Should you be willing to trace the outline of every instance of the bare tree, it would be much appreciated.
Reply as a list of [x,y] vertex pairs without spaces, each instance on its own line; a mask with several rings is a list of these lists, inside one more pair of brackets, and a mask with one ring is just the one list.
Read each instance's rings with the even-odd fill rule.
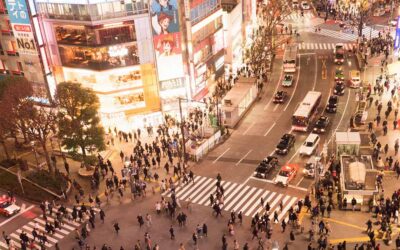
[[253,41],[250,47],[245,49],[245,56],[249,65],[256,74],[260,73],[262,69],[268,68],[271,62],[271,59],[276,49],[280,44],[278,41],[282,34],[278,32],[277,27],[281,25],[282,21],[291,13],[290,1],[282,0],[270,0],[266,3],[260,3],[258,7],[258,28],[253,37]]
[[56,130],[57,118],[56,109],[42,106],[37,106],[31,101],[27,101],[21,105],[21,112],[25,119],[26,130],[29,136],[33,139],[39,143],[42,148],[48,166],[49,172],[54,173],[54,167],[51,162],[49,153],[47,148],[47,144],[48,140],[53,134]]

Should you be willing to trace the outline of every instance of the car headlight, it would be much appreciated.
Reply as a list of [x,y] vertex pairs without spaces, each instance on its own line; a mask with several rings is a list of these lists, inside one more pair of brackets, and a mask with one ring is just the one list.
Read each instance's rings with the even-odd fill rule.
[[322,132],[325,132],[325,129],[321,129]]
[[281,151],[286,152],[287,152],[287,149],[284,149]]

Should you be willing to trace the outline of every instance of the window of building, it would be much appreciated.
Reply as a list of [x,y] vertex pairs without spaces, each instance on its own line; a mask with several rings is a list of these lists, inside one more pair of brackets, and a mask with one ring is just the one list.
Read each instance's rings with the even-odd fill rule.
[[220,5],[220,1],[218,0],[205,0],[194,6],[193,5],[192,3],[191,8],[191,13],[190,17],[192,24],[194,24],[200,21],[211,14],[212,13],[217,10]]
[[17,67],[19,71],[24,71],[23,68],[23,67],[22,63],[18,61],[17,63]]

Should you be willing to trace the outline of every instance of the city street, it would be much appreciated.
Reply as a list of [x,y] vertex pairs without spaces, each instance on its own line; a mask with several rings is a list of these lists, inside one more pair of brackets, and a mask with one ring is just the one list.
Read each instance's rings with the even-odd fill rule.
[[[307,213],[304,206],[298,214],[299,228],[289,225],[289,211],[304,201],[306,195],[312,196],[313,207],[319,202],[314,197],[314,178],[306,177],[303,173],[304,167],[310,157],[300,155],[300,148],[310,134],[317,119],[323,114],[331,120],[326,132],[320,134],[320,141],[314,155],[320,155],[325,145],[328,149],[328,155],[334,154],[336,146],[334,140],[335,132],[348,131],[357,106],[357,94],[359,89],[346,87],[343,94],[339,99],[336,113],[327,113],[325,109],[335,85],[335,73],[337,68],[342,67],[345,79],[349,79],[351,70],[358,70],[355,53],[350,52],[356,44],[357,33],[343,32],[334,21],[319,18],[314,10],[306,10],[303,17],[296,10],[283,21],[285,25],[291,25],[300,35],[293,35],[288,44],[284,44],[277,50],[270,81],[264,86],[262,94],[255,102],[236,127],[229,130],[230,136],[218,145],[198,162],[190,162],[190,169],[194,174],[194,179],[185,184],[178,180],[174,194],[169,190],[163,191],[148,188],[145,197],[133,197],[128,188],[122,197],[117,198],[118,193],[107,202],[104,194],[99,195],[102,201],[101,206],[93,208],[95,215],[95,228],[91,228],[85,244],[101,250],[104,243],[113,249],[132,249],[139,240],[144,250],[145,233],[149,233],[152,247],[158,244],[161,249],[179,249],[181,242],[188,249],[221,249],[223,234],[227,237],[228,249],[233,249],[234,239],[238,242],[241,250],[245,243],[249,243],[249,249],[264,249],[259,247],[260,241],[253,239],[251,223],[254,216],[264,214],[266,202],[270,205],[269,215],[272,225],[272,240],[267,240],[264,232],[258,232],[265,240],[262,245],[271,250],[272,243],[277,241],[281,250],[287,243],[287,249],[307,249],[310,243],[308,234],[310,229],[319,226],[312,224],[312,211]],[[334,209],[329,218],[324,216],[323,221],[330,224],[329,244],[337,244],[347,240],[347,249],[352,249],[358,242],[368,242],[370,237],[365,233],[367,220],[373,215],[365,210],[357,211]],[[31,232],[36,226],[44,232],[46,223],[39,205],[17,199],[17,203],[21,208],[21,212],[11,218],[0,217],[0,231],[5,231],[19,248],[19,234],[24,231],[32,238]],[[311,119],[311,126],[307,132],[297,132],[292,130],[292,116],[309,90],[321,92],[322,98],[315,115]],[[61,249],[85,249],[79,247],[75,231],[86,225],[85,221],[73,221],[64,219],[64,224],[53,234],[49,234],[45,249],[54,249],[57,242]],[[288,87],[281,86],[284,76],[283,67],[284,51],[289,44],[298,44],[297,64],[292,86]],[[274,184],[281,167],[287,164],[296,164],[299,168],[287,187]],[[277,156],[279,164],[264,178],[255,177],[255,170],[259,163],[268,156]],[[362,76],[364,85],[375,84],[375,80],[380,73],[380,58],[373,59]],[[385,171],[382,195],[389,196],[399,188],[397,176],[394,171]],[[133,146],[118,144],[109,156],[119,177],[122,168],[121,159],[116,153],[116,148],[128,155],[133,151]],[[277,155],[275,149],[281,138],[286,133],[295,135],[295,143],[286,155]],[[176,196],[179,208],[172,218],[163,210],[159,215],[156,211],[156,203],[164,199],[171,202]],[[221,185],[223,190],[222,216],[215,215],[209,198],[215,195],[216,185]],[[378,18],[379,26],[367,27],[362,32],[368,37],[374,38],[388,27]],[[337,43],[343,43],[345,51],[344,63],[340,66],[334,63],[334,48]],[[377,134],[383,145],[389,140],[391,148],[399,131],[389,131],[389,138],[384,137],[377,127]],[[208,235],[199,236],[197,247],[193,242],[192,236],[203,223],[208,226]],[[277,104],[272,101],[278,90],[284,90],[289,94],[284,103]],[[187,214],[187,223],[181,227],[176,219],[179,212]],[[229,230],[228,222],[231,217],[231,212],[235,212],[234,234]],[[367,121],[375,122],[376,111],[371,108]],[[75,204],[71,195],[65,206],[69,212]],[[378,97],[385,105],[391,97],[387,90],[383,97]],[[103,224],[99,218],[100,209],[105,211],[105,220]],[[144,225],[139,225],[137,215],[147,219]],[[0,241],[0,249],[8,249],[3,237]],[[395,249],[394,246],[383,246],[381,238],[377,238],[383,249]],[[243,215],[243,224],[238,223],[237,215],[240,211]],[[398,236],[397,224],[393,223],[393,235]],[[56,214],[47,215],[49,221],[56,221]],[[281,225],[283,221],[288,223],[287,229],[283,233]],[[171,239],[169,229],[174,228],[175,238]],[[114,226],[117,222],[121,230],[116,234]],[[290,239],[290,231],[294,232],[296,240]],[[278,220],[272,224],[275,212]],[[217,182],[217,175],[221,175],[221,182]],[[317,247],[317,239],[310,245]],[[164,178],[173,176],[169,172]],[[315,239],[320,238],[316,232]]]

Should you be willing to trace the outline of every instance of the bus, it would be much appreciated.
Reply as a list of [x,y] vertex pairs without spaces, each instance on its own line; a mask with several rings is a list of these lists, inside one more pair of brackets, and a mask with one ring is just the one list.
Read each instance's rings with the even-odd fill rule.
[[296,71],[297,60],[297,56],[298,50],[297,44],[288,44],[285,49],[283,61],[283,71],[286,73],[292,73]]
[[299,104],[292,118],[292,130],[295,131],[301,131],[306,132],[313,119],[313,117],[316,112],[321,100],[321,92],[313,91],[309,91],[306,95],[302,102]]

